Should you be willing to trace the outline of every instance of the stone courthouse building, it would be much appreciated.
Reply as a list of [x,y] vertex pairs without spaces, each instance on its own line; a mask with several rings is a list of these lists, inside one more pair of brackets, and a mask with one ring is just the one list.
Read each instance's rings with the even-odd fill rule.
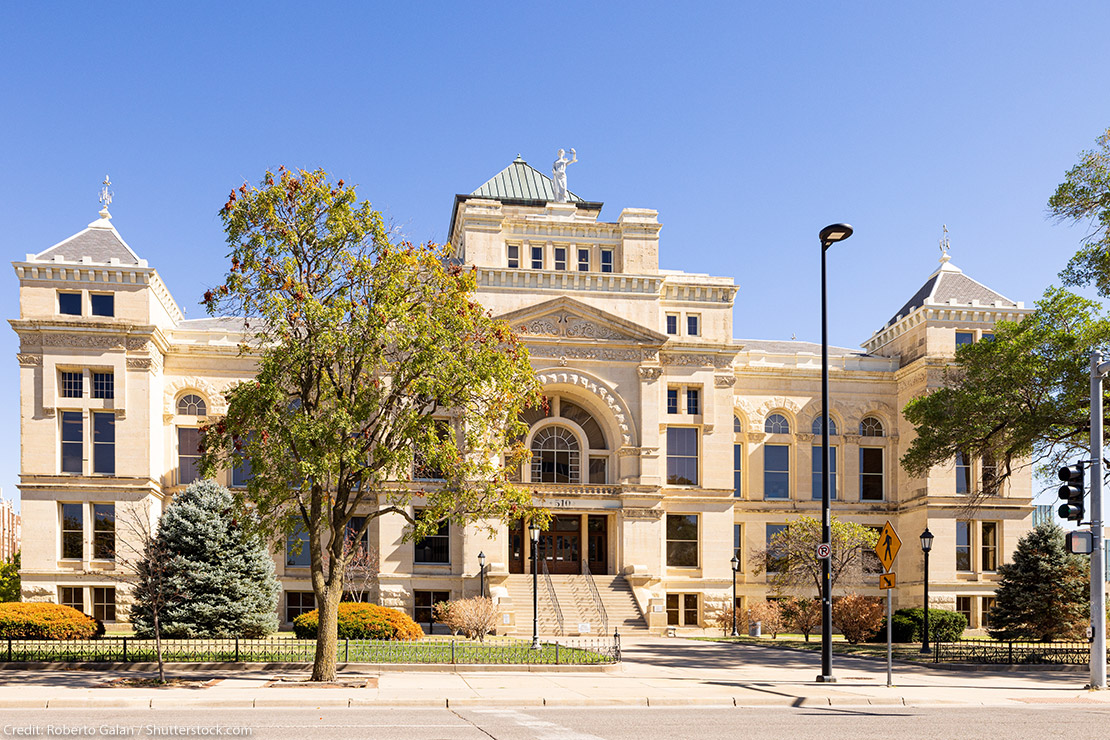
[[[740,561],[736,592],[743,605],[768,596],[765,576],[755,573],[749,556],[798,515],[820,516],[820,346],[808,342],[735,338],[760,334],[758,318],[734,328],[734,279],[659,269],[662,230],[655,210],[626,207],[613,222],[598,220],[602,204],[555,191],[559,185],[518,158],[478,189],[454,198],[449,235],[458,260],[477,269],[479,300],[523,335],[550,404],[528,417],[531,458],[520,479],[555,516],[534,547],[524,523],[500,524],[496,536],[448,524],[420,543],[403,542],[404,521],[395,515],[379,518],[368,537],[381,558],[374,598],[428,621],[433,602],[477,594],[480,584],[504,606],[504,631],[531,631],[531,553],[539,553],[543,631],[573,633],[703,626],[713,606],[731,598],[734,553]],[[221,393],[253,372],[251,359],[239,355],[243,324],[234,318],[185,319],[156,270],[124,241],[105,208],[88,228],[14,265],[20,288],[20,317],[10,323],[19,336],[24,599],[65,602],[107,621],[126,621],[127,585],[115,577],[115,552],[125,550],[131,511],[152,518],[196,475],[198,428],[227,410]],[[1031,311],[967,276],[946,258],[922,286],[859,350],[830,347],[833,516],[879,528],[889,519],[905,543],[896,563],[896,607],[922,604],[923,570],[918,536],[927,526],[936,537],[929,563],[932,605],[963,611],[976,628],[987,621],[999,567],[1031,524],[1032,509],[1029,473],[1012,477],[995,492],[990,461],[966,459],[913,478],[898,463],[915,433],[899,412],[907,402],[937,385],[958,344],[988,339],[997,320],[1017,320]],[[314,606],[304,554],[279,543],[275,557],[283,591],[278,608],[283,622]],[[227,471],[220,483],[243,485],[243,471]],[[989,490],[968,520],[967,498]],[[875,577],[860,590],[879,594]]]

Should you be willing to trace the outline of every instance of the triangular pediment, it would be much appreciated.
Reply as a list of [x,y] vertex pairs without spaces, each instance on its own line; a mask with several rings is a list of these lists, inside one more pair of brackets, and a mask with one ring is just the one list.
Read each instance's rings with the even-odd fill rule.
[[504,320],[523,337],[533,339],[537,338],[564,341],[606,341],[637,344],[660,345],[668,340],[668,336],[636,323],[568,297],[564,296],[501,315],[497,318]]

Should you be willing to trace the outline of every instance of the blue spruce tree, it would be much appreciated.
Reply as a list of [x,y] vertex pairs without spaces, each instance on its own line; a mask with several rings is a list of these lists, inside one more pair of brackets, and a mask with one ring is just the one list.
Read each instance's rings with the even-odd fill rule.
[[[165,559],[163,585],[166,592],[160,614],[161,632],[164,637],[260,637],[275,632],[278,626],[276,604],[280,588],[275,575],[274,561],[262,539],[240,526],[232,496],[227,489],[212,481],[201,481],[191,485],[168,506],[160,520],[155,540]],[[144,589],[138,589],[132,612],[132,625],[139,636],[148,637],[153,634],[152,606],[144,599]]]

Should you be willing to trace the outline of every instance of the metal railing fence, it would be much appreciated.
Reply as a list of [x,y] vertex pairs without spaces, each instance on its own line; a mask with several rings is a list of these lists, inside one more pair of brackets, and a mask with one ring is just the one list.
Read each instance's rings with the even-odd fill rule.
[[1089,643],[1082,641],[1049,641],[1043,642],[1019,641],[960,640],[952,642],[938,642],[934,644],[933,662],[942,663],[954,662],[969,663],[1022,665],[1055,664],[1087,665],[1090,661],[1091,649]]
[[586,559],[582,559],[582,573],[586,581],[601,623],[600,634],[608,634],[609,625],[607,611],[598,589],[594,578]]
[[558,626],[558,631],[560,635],[565,635],[564,619],[547,563],[546,558],[541,559],[544,580],[546,588]]

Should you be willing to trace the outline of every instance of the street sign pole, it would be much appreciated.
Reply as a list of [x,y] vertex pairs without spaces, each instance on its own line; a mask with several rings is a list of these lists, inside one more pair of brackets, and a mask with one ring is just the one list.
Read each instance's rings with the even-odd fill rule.
[[887,589],[887,683],[887,687],[892,687],[892,599],[893,589]]

